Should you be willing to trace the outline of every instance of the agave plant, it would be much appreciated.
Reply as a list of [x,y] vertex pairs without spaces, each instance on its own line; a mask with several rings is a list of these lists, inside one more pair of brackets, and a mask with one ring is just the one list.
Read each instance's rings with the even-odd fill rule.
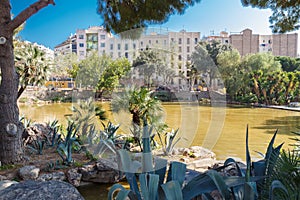
[[80,149],[80,145],[76,136],[76,134],[78,130],[78,126],[76,127],[74,123],[69,122],[68,125],[67,130],[67,134],[63,141],[57,145],[57,151],[62,159],[64,163],[68,165],[72,163],[73,159],[72,158],[72,149],[75,147],[79,147]]
[[[215,170],[210,170],[205,173],[199,174],[195,176],[193,172],[193,178],[189,178],[188,175],[191,171],[187,171],[184,163],[172,162],[167,174],[166,183],[164,181],[166,174],[167,161],[153,163],[151,149],[147,148],[147,144],[151,144],[149,138],[144,137],[144,148],[150,150],[143,153],[142,164],[137,161],[132,161],[128,153],[124,150],[119,151],[122,165],[122,170],[125,170],[126,177],[131,189],[127,190],[120,185],[114,185],[109,192],[108,199],[112,199],[116,190],[121,191],[117,194],[116,199],[124,199],[128,197],[131,199],[147,199],[151,200],[162,199],[190,200],[200,195],[204,199],[214,199],[211,194],[211,191],[218,190],[222,199],[246,199],[253,200],[258,199],[259,195],[264,194],[259,184],[267,183],[269,175],[274,172],[274,163],[278,158],[282,144],[274,148],[273,146],[277,131],[274,135],[270,142],[264,159],[256,162],[251,162],[248,144],[248,128],[247,126],[246,137],[246,152],[247,164],[245,169],[241,168],[233,159],[229,159],[225,162],[225,166],[232,164],[236,164],[240,176],[222,176]],[[279,180],[273,180],[267,190],[269,199],[274,199],[276,191],[280,191],[288,196],[287,190]],[[143,170],[139,177],[140,187],[139,189],[135,174],[141,167]],[[147,128],[144,128],[144,136],[149,135]],[[149,154],[143,155],[147,152]]]

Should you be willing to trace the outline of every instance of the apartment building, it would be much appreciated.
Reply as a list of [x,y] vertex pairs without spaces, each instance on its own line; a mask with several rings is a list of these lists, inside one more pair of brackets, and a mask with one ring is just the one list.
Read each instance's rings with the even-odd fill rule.
[[[112,35],[111,33],[106,32],[104,28],[100,26],[93,26],[86,29],[80,29],[76,31],[75,38],[77,39],[69,41],[70,39],[55,47],[56,55],[59,51],[64,55],[67,51],[71,53],[71,47],[76,46],[76,52],[80,60],[86,58],[90,52],[97,51],[100,55],[105,54],[110,56],[114,59],[122,57],[126,57],[131,63],[139,54],[139,52],[150,48],[159,51],[168,65],[173,68],[176,74],[172,80],[172,84],[181,88],[186,87],[187,83],[187,79],[182,77],[187,76],[186,63],[190,61],[191,55],[200,39],[200,32],[188,32],[184,30],[177,32],[168,31],[168,30],[160,28],[148,28],[141,31],[143,32],[140,38],[131,40],[129,39],[121,39],[121,37]],[[144,78],[136,72],[135,72],[132,77],[134,79]],[[159,80],[159,76],[155,77]]]
[[54,55],[57,56],[60,54],[65,55],[71,53],[72,53],[72,52],[77,54],[77,50],[76,35],[72,35],[66,40],[54,47]]
[[240,55],[243,56],[250,54],[262,52],[270,52],[276,56],[284,56],[297,57],[298,39],[298,33],[288,34],[279,34],[265,35],[253,34],[252,29],[246,29],[238,33],[230,34],[226,34],[225,35],[223,31],[219,36],[208,36],[206,40],[209,41],[215,40],[220,42],[223,44],[230,44],[239,51]]

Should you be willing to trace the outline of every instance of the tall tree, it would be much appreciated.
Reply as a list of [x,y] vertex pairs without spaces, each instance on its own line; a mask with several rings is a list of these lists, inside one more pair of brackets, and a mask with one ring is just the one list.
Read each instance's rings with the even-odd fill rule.
[[66,77],[71,76],[72,78],[76,78],[79,67],[79,60],[77,54],[76,54],[72,52],[66,55],[61,54],[55,57],[54,61],[56,65],[52,68],[50,69],[51,75],[51,76],[60,77]]
[[250,6],[262,9],[271,9],[273,13],[272,14],[269,19],[271,26],[270,26],[275,33],[282,33],[295,30],[298,30],[300,26],[299,27],[300,11],[299,13],[300,7],[300,1],[298,0],[254,0],[241,0],[243,6]]
[[21,122],[19,122],[19,112],[17,103],[19,79],[14,65],[13,36],[15,30],[27,20],[31,16],[50,4],[54,4],[54,0],[41,0],[34,3],[18,14],[16,17],[12,18],[11,13],[11,6],[9,0],[0,0],[0,36],[1,40],[0,47],[0,64],[1,74],[0,97],[0,161],[4,164],[13,163],[21,160],[23,152],[22,153],[21,138],[23,130],[23,126]]
[[207,84],[210,88],[212,84],[212,80],[214,77],[214,73],[217,69],[217,68],[214,62],[210,56],[209,55],[207,51],[203,46],[199,45],[197,45],[194,52],[193,52],[191,56],[192,64],[194,68],[194,70],[197,70],[197,73],[201,73],[203,77],[204,76],[208,75],[209,79]]
[[239,53],[236,49],[233,49],[229,51],[225,51],[221,53],[217,56],[218,69],[221,75],[224,85],[226,89],[226,93],[233,99],[235,100],[236,96],[238,95],[238,91],[243,87],[243,77],[244,79],[243,73],[243,69],[242,69],[240,64],[241,60],[241,57]]
[[[14,66],[13,39],[13,33],[17,28],[33,15],[50,4],[55,5],[54,0],[38,0],[34,3],[30,5],[13,18],[11,14],[11,5],[9,0],[0,0],[0,64],[1,74],[0,97],[0,161],[5,164],[17,162],[22,159],[21,137],[23,130],[23,126],[19,121],[19,112],[17,104],[18,85],[19,79]],[[98,0],[98,13],[103,18],[105,27],[109,30],[116,32],[120,32],[134,28],[145,26],[150,23],[160,23],[166,21],[169,16],[175,13],[183,13],[187,7],[201,0],[193,0],[171,1],[166,0],[158,1],[154,0],[146,1],[124,0],[120,1]]]
[[111,60],[107,67],[106,67],[101,75],[97,84],[96,88],[99,93],[99,98],[101,98],[104,91],[105,92],[111,94],[114,90],[119,84],[120,79],[128,73],[131,68],[131,65],[129,61],[125,58],[120,58],[115,60]]
[[138,57],[134,60],[132,65],[133,67],[138,69],[139,74],[144,77],[144,82],[148,89],[150,88],[151,84],[153,81],[153,79],[152,79],[154,75],[158,75],[158,68],[162,67],[162,60],[160,57],[158,52],[150,49],[142,51],[141,50]]

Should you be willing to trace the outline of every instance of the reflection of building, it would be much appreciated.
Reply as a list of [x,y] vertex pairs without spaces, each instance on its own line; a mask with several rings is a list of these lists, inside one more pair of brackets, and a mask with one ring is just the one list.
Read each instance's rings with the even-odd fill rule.
[[[103,27],[93,26],[87,29],[80,29],[76,31],[74,43],[72,39],[72,47],[75,42],[76,44],[76,52],[80,60],[84,59],[92,51],[97,51],[101,55],[105,53],[114,59],[124,57],[131,61],[132,61],[137,57],[139,52],[148,49],[156,49],[160,51],[162,56],[168,65],[173,68],[175,72],[175,76],[172,77],[172,83],[178,87],[181,85],[185,87],[186,82],[183,77],[187,77],[187,72],[186,63],[190,60],[192,52],[194,51],[196,45],[200,40],[200,32],[188,32],[184,30],[177,32],[172,32],[159,28],[149,28],[144,30],[140,38],[135,40],[123,39],[106,32]],[[56,47],[55,48],[56,55],[60,52],[64,53],[68,49],[70,53],[71,44],[69,39]],[[132,77],[134,79],[138,79],[142,77],[138,73],[134,73]],[[160,80],[158,76],[156,80]]]
[[246,29],[239,33],[228,35],[221,32],[220,36],[208,36],[207,39],[208,41],[215,40],[220,42],[223,44],[230,44],[239,51],[242,57],[248,54],[263,52],[270,52],[276,56],[284,56],[297,57],[298,33],[290,34],[279,34],[265,35],[253,34],[251,29]]

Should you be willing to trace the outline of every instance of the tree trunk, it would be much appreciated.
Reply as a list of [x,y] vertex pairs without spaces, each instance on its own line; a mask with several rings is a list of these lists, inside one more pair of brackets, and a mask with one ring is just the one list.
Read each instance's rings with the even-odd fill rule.
[[32,4],[21,12],[13,19],[11,16],[11,6],[9,0],[0,0],[0,36],[1,40],[0,47],[0,66],[1,72],[0,95],[0,160],[2,164],[8,164],[17,162],[21,160],[23,155],[21,139],[24,127],[22,123],[19,120],[19,110],[17,104],[19,77],[16,72],[14,64],[13,41],[13,31],[17,28],[33,15],[43,8],[50,4],[55,5],[54,0],[39,0]]
[[23,130],[23,126],[19,119],[19,110],[17,104],[18,82],[19,84],[18,76],[15,69],[14,65],[13,42],[13,32],[7,24],[10,22],[10,6],[9,1],[5,0],[0,3],[0,11],[3,17],[0,20],[0,37],[5,38],[6,42],[0,45],[0,64],[1,74],[0,97],[0,160],[2,164],[8,164],[16,162],[21,160],[23,151],[22,153],[21,139]]

